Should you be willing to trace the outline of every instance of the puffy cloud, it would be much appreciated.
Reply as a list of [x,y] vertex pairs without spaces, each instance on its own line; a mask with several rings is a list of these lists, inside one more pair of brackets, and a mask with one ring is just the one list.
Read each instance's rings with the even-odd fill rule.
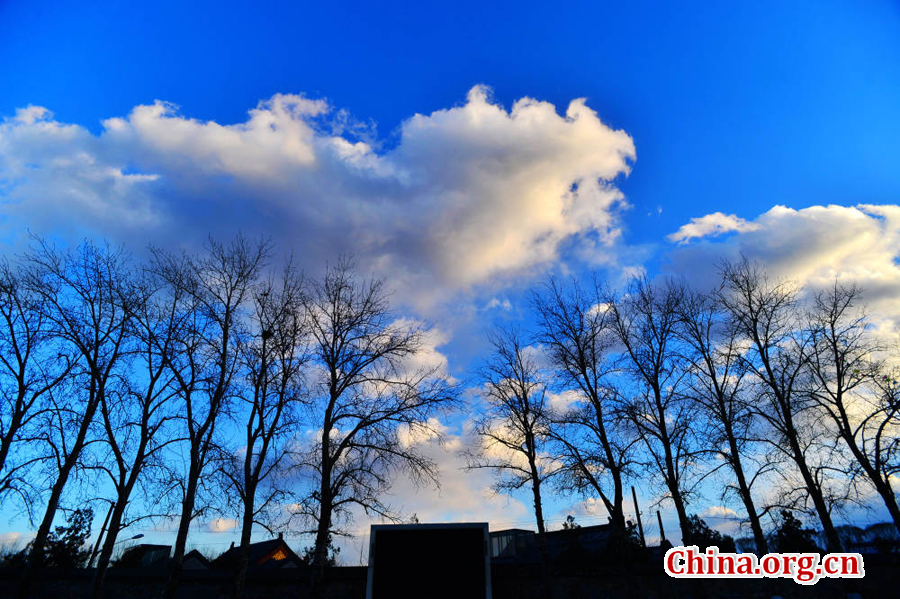
[[239,523],[238,520],[226,518],[215,518],[206,523],[205,528],[207,532],[212,532],[216,533],[233,531],[238,527]]
[[741,518],[735,510],[724,506],[710,506],[700,514],[701,518],[708,520],[707,524],[712,528],[726,535],[737,536],[741,533]]
[[759,224],[751,223],[734,215],[727,215],[721,212],[717,212],[697,218],[692,218],[691,222],[680,227],[678,231],[668,236],[669,240],[682,243],[687,243],[692,239],[719,235],[734,231],[740,232],[758,230]]
[[503,301],[496,297],[493,297],[486,305],[484,309],[487,310],[491,310],[498,309],[507,312],[511,311],[513,306],[509,299],[504,298]]
[[427,422],[408,424],[401,424],[397,432],[398,441],[402,447],[407,448],[421,445],[437,438],[446,433],[447,427],[442,424],[439,419],[432,417]]
[[415,353],[404,357],[401,366],[403,370],[409,373],[432,373],[436,376],[443,376],[454,382],[454,380],[449,371],[448,359],[438,348],[448,342],[451,337],[444,331],[435,327],[428,327],[426,323],[410,318],[401,318],[392,323],[392,327],[402,331],[409,330],[414,330],[419,332],[420,345]]
[[[396,511],[407,518],[415,514],[420,523],[441,522],[489,522],[491,531],[514,527],[533,527],[534,517],[527,502],[527,492],[522,493],[521,498],[496,494],[490,489],[494,481],[493,474],[487,470],[467,471],[463,454],[465,430],[448,433],[442,446],[433,438],[421,444],[419,449],[437,464],[440,474],[440,487],[418,485],[405,477],[398,477],[392,485],[389,496],[385,498]],[[364,564],[367,556],[369,525],[383,522],[379,519],[368,517],[358,509],[354,514],[353,524],[349,528],[353,538],[340,537],[337,542],[343,549],[340,555],[341,563],[348,565]]]
[[11,531],[0,533],[0,550],[7,554],[22,550],[34,536],[34,533],[26,533]]
[[560,522],[565,520],[566,516],[571,515],[575,516],[577,520],[580,519],[587,519],[601,521],[608,518],[608,511],[605,505],[601,499],[594,497],[588,497],[558,512],[555,519]]
[[830,285],[836,280],[845,283],[856,282],[863,288],[865,300],[878,325],[884,330],[895,330],[900,320],[900,305],[895,301],[900,293],[900,268],[897,261],[900,254],[900,205],[868,205],[846,206],[813,206],[798,210],[777,205],[756,218],[742,231],[722,241],[700,240],[694,243],[674,248],[669,255],[669,269],[702,284],[709,284],[718,277],[716,266],[722,259],[738,259],[742,255],[765,266],[772,277],[792,280],[815,289]]
[[701,516],[702,518],[733,519],[739,519],[738,514],[733,509],[723,506],[711,506],[702,512]]
[[564,390],[558,393],[548,391],[547,396],[547,403],[552,410],[559,412],[565,412],[574,404],[582,400],[582,397],[577,390]]
[[27,226],[38,232],[55,233],[80,233],[79,229],[109,231],[115,237],[117,232],[156,226],[161,223],[151,184],[160,178],[157,174],[128,172],[126,162],[114,160],[104,142],[80,126],[65,124],[52,120],[52,113],[45,108],[32,106],[17,111],[16,117],[0,122],[0,196],[6,216],[1,222],[5,228],[18,231]]
[[10,232],[27,226],[38,232],[76,237],[89,233],[133,242],[192,243],[208,234],[265,233],[290,246],[307,265],[316,268],[338,253],[352,252],[380,275],[390,275],[403,294],[423,303],[453,291],[536,268],[557,258],[562,242],[574,239],[596,251],[609,253],[619,234],[619,213],[626,203],[612,180],[629,170],[636,153],[630,136],[607,127],[583,99],[571,102],[562,116],[552,104],[523,97],[508,110],[490,99],[488,88],[476,86],[462,105],[406,119],[392,148],[383,150],[370,126],[334,109],[325,101],[280,93],[258,104],[243,123],[224,124],[185,117],[172,105],[161,101],[135,107],[127,116],[106,119],[99,136],[78,125],[57,122],[45,108],[30,106],[0,123],[0,192],[7,216],[3,224]]

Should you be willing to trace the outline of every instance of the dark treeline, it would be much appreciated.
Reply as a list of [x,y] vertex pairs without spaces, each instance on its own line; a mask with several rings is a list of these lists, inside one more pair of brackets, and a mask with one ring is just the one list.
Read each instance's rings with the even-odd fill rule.
[[736,507],[760,554],[772,550],[762,524],[766,515],[780,517],[779,533],[803,540],[790,510],[798,510],[818,519],[828,552],[844,550],[833,516],[853,503],[864,504],[872,494],[885,505],[899,533],[900,521],[892,479],[897,472],[900,399],[892,352],[881,346],[863,308],[859,288],[836,283],[823,290],[802,289],[788,282],[772,281],[760,267],[744,261],[721,264],[719,286],[700,292],[680,280],[634,278],[620,291],[595,280],[588,285],[576,280],[565,283],[553,279],[531,290],[534,330],[500,329],[492,336],[493,355],[481,377],[488,408],[475,430],[482,440],[469,455],[469,468],[493,468],[498,474],[497,491],[527,488],[532,492],[539,536],[544,534],[541,494],[548,489],[602,501],[618,539],[640,543],[625,516],[626,480],[655,491],[654,496],[674,508],[684,544],[707,544],[710,538],[723,539],[689,511],[701,490],[720,489],[719,501]]
[[[0,502],[26,510],[37,531],[26,550],[20,594],[27,597],[29,580],[58,543],[53,520],[87,502],[108,508],[97,552],[93,596],[99,597],[117,544],[138,522],[173,522],[177,529],[166,597],[176,595],[191,524],[218,515],[237,519],[241,537],[232,594],[242,595],[253,527],[306,533],[315,540],[308,552],[314,593],[353,509],[391,519],[400,518],[383,499],[396,473],[437,483],[437,466],[409,437],[441,438],[434,417],[458,406],[458,390],[444,372],[416,367],[425,329],[391,312],[384,281],[362,277],[345,259],[309,280],[267,242],[238,237],[225,244],[211,240],[197,255],[154,250],[139,262],[122,250],[91,242],[63,250],[37,239],[30,251],[0,264]],[[550,280],[532,289],[533,330],[499,329],[490,334],[492,353],[475,376],[483,405],[475,419],[475,443],[466,451],[469,467],[493,470],[500,492],[528,491],[533,501],[546,589],[550,587],[542,493],[566,493],[599,500],[608,512],[617,547],[635,537],[625,504],[629,486],[636,483],[675,510],[684,543],[698,542],[703,525],[691,511],[701,489],[720,489],[722,504],[738,507],[760,553],[768,551],[767,515],[795,509],[817,518],[830,552],[843,549],[833,516],[850,503],[880,497],[900,532],[900,515],[891,479],[897,473],[900,396],[889,352],[878,344],[856,287],[837,284],[816,291],[769,279],[761,268],[744,261],[722,265],[720,286],[700,292],[677,280],[634,279],[620,291],[603,283]]]
[[97,561],[92,595],[99,598],[116,543],[127,528],[145,520],[176,522],[177,532],[166,596],[173,597],[177,591],[190,525],[199,518],[230,514],[239,521],[241,558],[234,579],[233,596],[242,595],[252,528],[285,529],[316,534],[309,561],[321,571],[353,505],[388,518],[398,517],[381,498],[396,470],[424,480],[435,480],[437,466],[422,452],[399,441],[399,428],[433,428],[430,422],[457,400],[456,389],[441,372],[415,367],[413,359],[422,346],[422,328],[392,314],[382,281],[360,278],[348,259],[328,268],[320,280],[306,280],[291,263],[274,259],[271,244],[238,237],[226,244],[211,240],[199,254],[175,254],[154,248],[148,261],[137,262],[122,250],[87,241],[74,250],[60,250],[39,239],[29,253],[4,261],[0,273],[0,387],[3,401],[0,428],[0,501],[25,507],[38,529],[25,552],[20,596],[26,596],[33,570],[53,561],[46,553],[60,544],[50,526],[60,511],[68,512],[86,501],[109,505]]
[[[542,534],[541,491],[547,487],[601,500],[619,534],[629,535],[624,506],[625,480],[650,476],[662,498],[674,507],[684,543],[694,543],[699,521],[688,513],[704,479],[719,482],[722,502],[740,505],[759,553],[768,551],[762,517],[792,508],[817,517],[830,552],[843,550],[833,519],[835,513],[875,492],[900,532],[900,520],[892,478],[898,467],[898,387],[893,362],[897,354],[880,345],[861,303],[861,290],[836,283],[823,290],[802,289],[788,282],[772,281],[760,267],[744,261],[720,265],[721,282],[714,290],[698,291],[679,280],[634,278],[620,291],[593,280],[589,286],[574,280],[566,284],[552,279],[532,291],[532,307],[537,320],[534,331],[509,330],[494,336],[494,365],[484,377],[490,409],[477,429],[483,443],[470,457],[470,468],[491,467],[505,474],[496,485],[500,491],[528,486],[533,492],[538,531]],[[548,392],[556,393],[557,402],[548,402]]]

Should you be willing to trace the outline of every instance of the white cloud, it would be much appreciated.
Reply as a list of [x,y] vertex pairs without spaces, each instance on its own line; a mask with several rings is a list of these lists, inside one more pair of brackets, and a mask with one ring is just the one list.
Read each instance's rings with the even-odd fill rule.
[[137,243],[190,244],[203,239],[208,232],[225,237],[240,229],[249,234],[266,233],[295,250],[307,267],[320,268],[327,258],[351,251],[380,275],[389,275],[406,298],[419,302],[440,301],[450,292],[534,269],[557,259],[561,243],[570,240],[609,254],[619,235],[619,214],[626,202],[612,181],[629,170],[636,151],[629,135],[605,126],[583,99],[571,102],[562,116],[552,104],[528,98],[517,100],[509,110],[491,101],[488,88],[476,86],[461,105],[405,120],[394,147],[382,151],[371,129],[321,100],[280,93],[258,104],[243,123],[224,124],[185,117],[172,105],[161,101],[135,107],[127,116],[106,119],[98,136],[77,125],[58,122],[42,107],[29,106],[0,124],[0,195],[7,217],[2,226],[16,233],[25,225],[38,232],[79,238],[84,232]]
[[692,218],[691,222],[680,227],[678,231],[668,236],[669,240],[681,243],[686,243],[693,239],[720,235],[730,232],[741,232],[757,230],[760,226],[754,223],[750,223],[745,220],[734,215],[727,215],[721,212],[717,212],[697,218]]
[[[489,522],[491,531],[514,527],[533,528],[534,517],[529,505],[517,498],[494,493],[490,488],[495,479],[489,470],[465,471],[466,462],[461,452],[464,446],[463,434],[452,433],[447,435],[443,447],[432,438],[418,448],[437,463],[440,473],[440,488],[424,485],[418,486],[406,477],[399,476],[392,485],[389,495],[384,498],[393,508],[407,518],[415,514],[420,523],[449,522]],[[343,548],[340,557],[342,564],[353,565],[365,561],[367,555],[369,525],[383,520],[367,517],[358,510],[349,529],[354,534],[353,538],[340,537],[337,542]],[[527,492],[521,495],[527,500]]]
[[447,427],[442,424],[439,419],[432,417],[426,422],[409,424],[401,424],[397,432],[398,441],[402,447],[407,448],[421,445],[437,438],[446,433]]
[[701,518],[732,519],[739,519],[737,512],[730,508],[723,506],[711,506],[702,512]]
[[508,312],[512,310],[512,305],[509,299],[504,298],[503,300],[498,299],[497,297],[493,297],[486,305],[484,309],[486,310],[499,309],[505,312]]
[[551,392],[547,392],[547,402],[550,408],[555,411],[561,413],[567,411],[573,404],[582,400],[582,398],[578,391],[572,390],[564,390],[559,393]]
[[447,377],[451,382],[455,381],[449,371],[448,358],[437,348],[449,342],[450,337],[447,333],[437,327],[429,327],[423,322],[410,318],[400,318],[392,323],[391,327],[401,330],[418,330],[420,334],[420,344],[417,351],[403,359],[402,368],[409,373],[422,373],[431,372],[435,375]]
[[10,531],[6,532],[0,533],[0,550],[7,554],[19,551],[24,548],[27,544],[34,537],[34,533],[26,533]]
[[703,519],[708,520],[707,525],[721,533],[735,537],[741,535],[741,518],[735,510],[724,506],[710,506],[699,515]]
[[206,523],[205,528],[207,532],[212,532],[216,533],[233,531],[238,527],[239,523],[238,520],[226,518],[215,518]]
[[749,223],[750,227],[725,240],[715,242],[704,240],[674,249],[670,254],[669,269],[701,284],[712,283],[717,277],[717,266],[722,259],[737,259],[742,255],[765,266],[772,278],[789,279],[812,288],[823,288],[837,280],[844,283],[856,282],[863,288],[865,301],[879,328],[885,331],[896,330],[900,320],[900,305],[895,301],[900,294],[900,267],[897,262],[900,251],[900,205],[868,205],[846,206],[813,206],[798,210],[777,205]]

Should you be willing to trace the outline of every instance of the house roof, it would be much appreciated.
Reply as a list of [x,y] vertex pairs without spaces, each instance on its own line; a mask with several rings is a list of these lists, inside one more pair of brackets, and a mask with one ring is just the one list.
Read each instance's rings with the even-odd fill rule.
[[[297,566],[302,562],[279,535],[279,538],[249,544],[249,567],[280,567],[290,562]],[[228,568],[236,566],[240,555],[240,546],[233,546],[214,560],[211,565],[216,568]]]
[[211,561],[196,549],[194,549],[184,555],[183,561],[186,562],[190,559],[194,559],[200,562],[204,567],[209,568],[211,565]]
[[493,531],[489,533],[491,536],[498,535],[511,532],[524,533],[536,534],[534,531],[526,529],[514,528],[508,528],[510,529],[505,529]]

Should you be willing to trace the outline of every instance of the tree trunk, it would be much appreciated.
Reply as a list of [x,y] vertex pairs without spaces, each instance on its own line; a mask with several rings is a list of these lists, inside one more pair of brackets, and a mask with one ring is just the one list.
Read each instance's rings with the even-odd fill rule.
[[[127,497],[128,493],[122,493],[114,506],[107,533],[99,559],[94,579],[92,590],[92,599],[100,599],[105,577],[116,542],[127,502]],[[125,494],[125,498],[121,497]]]
[[660,441],[663,446],[664,462],[665,469],[664,478],[676,510],[682,535],[682,540],[685,545],[692,542],[690,524],[682,495],[679,478],[676,473],[675,462],[672,452],[672,443],[669,437],[666,422],[666,414],[659,389],[654,387],[655,400],[660,431]]
[[42,565],[44,557],[44,548],[59,502],[62,492],[66,484],[69,475],[74,463],[70,465],[67,459],[51,491],[47,506],[45,510],[45,514],[34,538],[31,552],[29,556],[29,562],[34,562],[34,565]]
[[879,473],[859,447],[850,430],[849,420],[841,402],[839,406],[840,416],[838,423],[841,436],[881,497],[899,533],[900,531],[900,510],[897,503],[895,494],[887,481]]
[[0,441],[0,475],[2,475],[4,470],[5,464],[10,448],[21,425],[22,415],[20,407],[22,396],[20,392],[16,402],[16,408],[10,421],[6,435]]
[[592,398],[598,428],[600,435],[601,444],[606,455],[607,463],[611,465],[609,469],[613,480],[614,487],[613,508],[610,512],[610,516],[613,524],[622,534],[626,529],[624,510],[624,495],[621,470],[617,467],[613,467],[617,462],[607,435],[599,399]]
[[819,487],[810,471],[796,437],[796,433],[791,430],[788,438],[793,458],[807,487],[807,491],[812,499],[826,538],[828,552],[837,553],[842,552],[842,544],[834,526],[824,498]]
[[673,460],[670,447],[667,438],[664,445],[664,451],[666,471],[666,484],[672,499],[677,515],[682,535],[682,540],[685,545],[692,543],[690,523],[687,514],[678,479],[675,472]]
[[44,561],[44,548],[61,496],[70,474],[77,462],[84,444],[90,424],[99,404],[99,393],[92,389],[95,394],[88,406],[80,424],[79,430],[70,452],[60,469],[58,477],[52,488],[50,497],[46,508],[44,517],[33,541],[33,545],[23,570],[19,593],[20,598],[25,599],[28,595],[28,587],[31,572],[33,568],[42,566]]
[[886,482],[882,480],[876,486],[877,490],[881,496],[894,522],[896,528],[900,533],[900,512],[894,491]]
[[547,599],[552,599],[552,583],[550,558],[547,543],[540,488],[541,483],[532,450],[529,460],[532,476],[532,486],[535,516],[538,530],[538,542],[542,565],[541,572],[542,576],[543,596]]
[[759,516],[756,511],[749,486],[746,481],[746,479],[742,464],[740,460],[740,452],[730,424],[724,421],[725,431],[728,439],[730,455],[730,463],[735,474],[738,483],[739,491],[741,497],[748,515],[757,550],[759,557],[768,553],[767,543],[763,533]]
[[682,534],[683,543],[687,544],[692,541],[691,536],[690,522],[687,515],[683,499],[680,490],[676,484],[669,484],[668,487],[673,500]]
[[99,599],[109,564],[116,542],[117,536],[120,531],[121,522],[131,494],[141,472],[146,456],[145,452],[148,441],[147,436],[143,434],[132,466],[124,483],[120,488],[116,502],[111,513],[112,517],[102,551],[100,555],[94,580],[92,594],[92,599]]
[[[322,474],[319,491],[320,499],[320,505],[314,549],[313,561],[310,582],[310,594],[312,598],[322,597],[325,565],[327,558],[327,553],[332,514],[331,477],[330,438],[330,429],[324,429],[322,439]],[[330,419],[330,410],[326,416]]]
[[243,594],[247,571],[249,563],[249,546],[251,538],[253,519],[253,495],[248,491],[243,513],[241,536],[239,550],[239,557],[232,590],[232,599],[239,599]]
[[61,495],[74,462],[70,467],[68,459],[61,470],[56,482],[52,488],[44,516],[33,541],[22,575],[19,592],[19,599],[25,599],[29,596],[28,589],[31,573],[34,568],[43,566],[44,560],[44,549],[59,502]]
[[621,471],[615,468],[612,473],[614,484],[614,508],[610,515],[614,527],[623,533],[626,531],[626,524],[624,510],[624,495]]
[[192,465],[189,474],[187,489],[182,505],[182,512],[180,518],[168,581],[164,593],[165,599],[174,599],[176,594],[183,566],[183,561],[187,538],[195,504],[198,481],[198,476],[193,475],[196,467]]

